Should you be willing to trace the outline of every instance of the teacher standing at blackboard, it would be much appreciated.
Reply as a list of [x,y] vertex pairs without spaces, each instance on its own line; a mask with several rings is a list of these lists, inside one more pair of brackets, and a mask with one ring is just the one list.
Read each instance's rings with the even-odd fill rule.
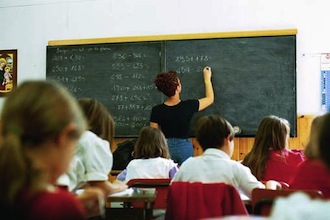
[[175,71],[170,71],[167,73],[159,73],[154,81],[158,90],[167,96],[167,100],[161,104],[153,107],[150,118],[150,126],[161,129],[166,137],[170,153],[172,159],[180,165],[188,158],[193,156],[193,147],[189,138],[190,122],[194,114],[195,113],[204,109],[211,105],[214,101],[214,93],[211,80],[212,72],[210,67],[205,67],[203,70],[205,90],[205,98],[196,99],[180,100],[180,94],[182,89],[180,80]]

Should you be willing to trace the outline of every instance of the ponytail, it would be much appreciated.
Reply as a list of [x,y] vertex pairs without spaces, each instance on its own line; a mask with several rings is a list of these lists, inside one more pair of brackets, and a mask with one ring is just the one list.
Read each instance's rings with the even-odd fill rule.
[[13,204],[16,197],[18,193],[22,188],[26,184],[28,175],[27,174],[29,169],[27,160],[22,149],[21,144],[20,137],[16,134],[10,133],[2,137],[2,142],[0,148],[0,174],[1,178],[0,185],[0,200],[6,204]]

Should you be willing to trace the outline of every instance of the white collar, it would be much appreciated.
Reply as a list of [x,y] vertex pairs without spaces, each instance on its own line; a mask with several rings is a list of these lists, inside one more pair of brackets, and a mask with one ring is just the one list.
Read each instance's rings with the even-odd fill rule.
[[227,154],[223,151],[219,149],[215,148],[209,148],[205,150],[203,154],[203,155],[207,155],[216,156],[227,159],[230,159],[229,155]]

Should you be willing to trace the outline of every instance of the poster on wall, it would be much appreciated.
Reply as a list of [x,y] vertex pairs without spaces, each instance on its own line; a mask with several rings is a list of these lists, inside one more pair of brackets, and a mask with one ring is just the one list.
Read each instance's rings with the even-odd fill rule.
[[2,97],[11,92],[17,85],[17,50],[0,50],[0,97]]
[[324,112],[329,112],[330,108],[330,53],[324,53],[326,54],[321,54],[321,110]]

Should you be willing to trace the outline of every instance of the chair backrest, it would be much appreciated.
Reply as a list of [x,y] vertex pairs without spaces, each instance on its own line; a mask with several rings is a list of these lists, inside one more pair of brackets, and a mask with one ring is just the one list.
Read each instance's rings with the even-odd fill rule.
[[272,206],[276,198],[281,197],[286,197],[296,192],[302,192],[307,194],[312,198],[323,198],[323,195],[321,191],[317,190],[306,190],[286,189],[278,190],[266,189],[255,188],[252,192],[252,213],[256,215],[267,216],[269,216],[271,211]]
[[223,183],[206,183],[196,182],[192,183],[188,182],[174,182],[170,185],[167,200],[167,207],[165,219],[168,220],[179,220],[183,219],[188,220],[193,220],[205,218],[220,217],[228,215],[247,215],[248,213],[242,200],[236,188],[231,185]]
[[[170,178],[154,178],[150,179],[138,178],[136,179],[132,179],[127,182],[127,186],[129,187],[146,188],[156,188],[157,194],[155,202],[153,208],[156,209],[166,209],[167,205],[167,199],[168,191],[171,180]],[[136,202],[131,205],[134,207],[143,207],[144,204]]]

